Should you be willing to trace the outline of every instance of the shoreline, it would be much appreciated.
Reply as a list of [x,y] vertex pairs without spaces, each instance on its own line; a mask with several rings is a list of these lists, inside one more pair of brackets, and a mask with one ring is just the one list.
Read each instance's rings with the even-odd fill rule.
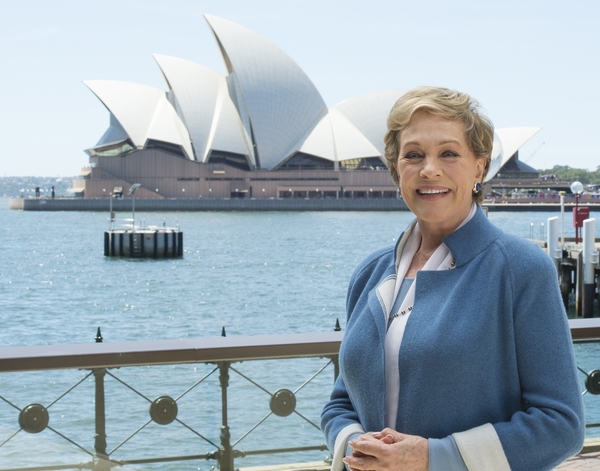
[[[299,211],[410,211],[402,199],[145,199],[135,198],[135,211]],[[110,198],[89,199],[79,198],[25,198],[17,197],[9,199],[9,208],[13,210],[34,211],[110,211]],[[489,212],[498,211],[542,211],[553,212],[561,209],[560,203],[543,203],[535,202],[521,203],[513,202],[493,203],[484,201],[481,207],[486,207]],[[131,211],[133,203],[131,197],[122,199],[112,199],[112,211]],[[600,203],[580,202],[579,207],[589,207],[591,212],[600,211]],[[563,207],[570,212],[575,208],[575,203],[565,203]]]

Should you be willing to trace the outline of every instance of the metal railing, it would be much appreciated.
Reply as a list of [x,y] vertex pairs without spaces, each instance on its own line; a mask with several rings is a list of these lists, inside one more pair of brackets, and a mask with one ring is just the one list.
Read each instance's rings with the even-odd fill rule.
[[[337,332],[239,337],[217,337],[192,339],[14,347],[0,348],[0,386],[0,406],[0,471],[87,469],[105,471],[116,467],[183,462],[202,460],[214,462],[220,471],[234,471],[234,459],[259,455],[327,450],[315,420],[304,413],[299,398],[303,391],[312,387],[318,391],[312,400],[319,409],[326,400],[338,371],[337,357],[343,332]],[[29,436],[32,444],[44,430],[88,458],[76,461],[61,458],[31,466],[27,448],[21,459],[9,450],[10,459],[2,458],[2,454],[18,436]],[[316,433],[308,438],[316,443],[302,445],[296,436],[289,442],[277,441],[280,446],[249,450],[241,449],[241,443],[258,430],[268,420],[295,417],[301,424]],[[121,457],[125,448],[148,429],[152,435],[166,436],[166,442],[186,443],[175,452],[167,445],[158,456],[151,455],[154,450],[146,441],[132,445],[136,458]],[[574,343],[600,339],[600,319],[569,320]],[[121,434],[121,440],[109,450],[107,432],[107,413],[110,408],[112,417],[135,426]],[[283,375],[269,362],[275,362],[289,374],[291,363],[306,362],[286,378],[305,377],[294,386],[287,388],[276,387],[277,379]],[[600,395],[600,371],[584,372],[586,376],[586,392]],[[232,437],[232,421],[237,432],[241,429],[239,415],[259,414],[259,419],[236,437]],[[18,404],[23,397],[32,398],[57,387],[61,392],[46,401]],[[89,431],[80,443],[82,432],[74,432],[63,423],[70,418]],[[288,427],[285,433],[269,426],[268,439],[256,440],[262,443],[291,434]],[[243,398],[232,405],[229,394],[233,377]],[[28,383],[23,374],[44,374],[44,384]],[[212,420],[199,418],[197,410],[200,406],[214,411]],[[74,378],[48,380],[46,376],[70,371]],[[81,388],[83,399],[59,406]],[[155,394],[155,388],[159,387],[180,390],[178,394]],[[141,400],[143,408],[130,406],[128,393]],[[185,440],[173,431],[174,424],[187,434]],[[9,397],[17,388],[19,401]],[[247,367],[266,363],[265,369]],[[10,375],[17,375],[13,382],[4,380]],[[202,445],[210,451],[195,453]],[[255,397],[247,392],[247,385],[252,387]],[[267,403],[263,412],[258,403]],[[48,381],[55,387],[45,388]],[[153,367],[159,371],[152,376]]]
[[[57,387],[64,389],[47,403],[33,402],[25,405],[19,404],[4,391],[0,389],[0,402],[9,412],[0,416],[0,444],[0,470],[31,470],[88,469],[103,471],[119,466],[204,460],[215,462],[219,470],[234,471],[234,458],[257,455],[327,450],[317,423],[306,415],[298,398],[300,394],[327,371],[326,388],[316,385],[322,394],[316,403],[323,404],[337,374],[337,355],[342,332],[237,337],[221,337],[178,340],[146,341],[0,348],[0,372],[4,380],[7,373],[40,372],[51,370],[69,370],[79,377]],[[20,434],[37,434],[43,431],[53,434],[71,447],[88,456],[87,461],[39,463],[33,468],[27,465],[30,456],[9,461],[2,458],[2,451]],[[272,417],[285,418],[294,416],[305,426],[313,430],[319,442],[303,446],[294,441],[293,445],[251,450],[241,450],[240,443]],[[206,453],[181,453],[131,458],[118,458],[124,446],[149,427],[153,433],[172,435],[170,424],[177,424],[193,439],[184,450],[196,450],[202,446],[210,448]],[[91,393],[94,401],[94,418],[76,417],[78,422],[93,422],[93,432],[86,435],[92,443],[79,443],[81,432],[65,432],[66,427],[54,426],[53,422],[59,423],[62,415],[73,414],[74,404],[57,407],[79,389],[85,389],[83,402],[90,402]],[[234,439],[231,432],[231,407],[229,393],[231,377],[236,378],[243,399],[236,402],[244,414],[255,408],[262,415],[249,429]],[[289,372],[291,363],[305,362],[298,373],[294,369],[293,382],[301,373],[307,377],[291,388],[276,388],[274,378],[281,377],[275,366],[268,366],[268,374],[253,371],[248,365],[251,360],[276,361]],[[138,423],[110,450],[107,441],[107,409],[110,405],[120,419]],[[182,388],[177,395],[155,394],[155,399],[146,391],[153,379],[141,380],[135,376],[150,375],[150,368],[164,368],[170,364],[170,369],[157,375],[171,389]],[[210,424],[204,423],[194,409],[216,410],[220,401],[220,422],[216,412]],[[29,388],[28,395],[39,396],[41,384],[22,384],[24,378],[20,376],[14,382],[22,388]],[[141,399],[146,406],[138,409],[123,405],[128,393]],[[204,386],[204,391],[187,403],[187,418],[179,410],[183,401]],[[3,426],[11,422],[18,425],[15,431],[6,432]],[[263,396],[253,399],[248,392],[248,385]],[[172,368],[180,368],[184,376],[176,381]],[[14,461],[24,466],[9,468],[3,466]],[[259,402],[268,402],[268,409],[262,413]],[[108,401],[107,386],[110,380],[112,401]],[[276,424],[273,434],[285,435],[276,429],[282,424]],[[239,417],[232,417],[239,431]],[[44,381],[61,384],[61,379]],[[192,372],[184,366],[191,366],[197,371]],[[220,397],[213,387],[220,387]]]

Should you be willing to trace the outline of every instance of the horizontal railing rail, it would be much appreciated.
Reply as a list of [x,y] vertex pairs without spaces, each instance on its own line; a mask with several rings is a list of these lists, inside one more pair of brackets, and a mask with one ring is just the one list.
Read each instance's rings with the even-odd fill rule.
[[328,356],[337,355],[344,332],[331,332],[227,337],[214,337],[187,339],[119,342],[79,344],[0,347],[0,372],[9,372],[83,368],[110,368],[130,366],[175,364],[230,361],[231,362],[253,360]]
[[573,342],[584,341],[592,341],[600,339],[600,318],[585,318],[587,319],[578,318],[576,319],[569,319],[569,325]]
[[[18,415],[18,429],[0,438],[0,450],[23,431],[35,434],[48,429],[88,456],[88,461],[76,463],[52,463],[27,467],[3,468],[8,462],[0,458],[0,471],[67,469],[91,469],[98,471],[129,465],[197,460],[216,460],[221,471],[233,471],[235,458],[264,454],[315,451],[327,451],[324,444],[271,447],[255,450],[241,450],[238,444],[271,417],[286,417],[294,415],[311,429],[318,429],[318,425],[298,409],[296,399],[303,389],[325,371],[333,371],[333,378],[320,388],[323,396],[317,400],[322,404],[326,400],[330,386],[338,373],[338,353],[344,332],[332,332],[231,337],[215,337],[190,339],[5,347],[0,347],[0,374],[64,371],[80,371],[83,377],[66,387],[66,392],[47,404],[31,403],[21,407],[0,393],[0,403]],[[114,458],[115,452],[150,424],[168,425],[172,423],[179,424],[212,450],[198,454],[197,444],[191,445],[192,453],[179,453],[172,456],[145,456],[134,459]],[[49,419],[49,409],[86,381],[93,383],[94,414],[92,418],[95,430],[93,449],[80,444],[55,427]],[[150,418],[110,451],[107,442],[106,385],[108,381],[137,395],[149,406]],[[177,396],[161,395],[154,400],[120,369],[173,365],[177,368],[192,364],[203,364],[208,368]],[[237,364],[257,360],[286,360],[312,359],[325,362],[317,367],[302,384],[295,388],[281,388],[275,391],[273,384],[265,385],[263,376],[251,378],[249,373],[240,370]],[[230,422],[229,385],[232,376],[241,382],[255,388],[269,399],[269,409],[263,417],[245,433],[236,439],[231,438]],[[219,436],[215,438],[199,431],[198,427],[179,415],[178,407],[183,397],[206,384],[212,378],[218,385],[221,394],[210,396],[210,400],[202,400],[205,407],[214,408],[220,400]],[[600,319],[575,319],[569,321],[573,342],[600,341]],[[586,373],[588,377],[591,388],[598,388],[599,371]],[[3,420],[0,413],[0,431],[5,431]],[[247,404],[247,408],[253,408],[254,404]],[[600,393],[589,389],[585,392]],[[268,373],[278,375],[269,369]]]
[[[252,360],[337,355],[344,333],[343,331],[331,332],[227,337],[214,337],[187,339],[140,341],[80,344],[26,346],[0,347],[0,372],[36,371],[43,370],[81,368],[109,368],[130,366]],[[573,341],[600,340],[600,317],[591,319],[572,319],[568,320]]]

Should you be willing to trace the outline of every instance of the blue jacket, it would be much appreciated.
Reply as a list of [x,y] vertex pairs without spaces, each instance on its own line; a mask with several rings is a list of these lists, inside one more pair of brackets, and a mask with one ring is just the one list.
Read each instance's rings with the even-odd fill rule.
[[[456,264],[452,270],[418,272],[414,306],[406,327],[399,354],[400,396],[396,429],[401,432],[433,439],[455,438],[467,467],[471,471],[480,454],[487,453],[486,443],[477,443],[471,430],[486,425],[499,443],[496,447],[509,465],[492,468],[519,471],[549,471],[581,449],[584,437],[583,408],[567,319],[558,286],[556,269],[547,254],[529,241],[505,233],[490,223],[479,208],[477,214],[464,226],[443,240],[454,255]],[[386,383],[384,361],[385,315],[379,286],[395,278],[395,247],[388,247],[372,254],[357,267],[351,279],[347,297],[347,327],[340,351],[340,373],[329,401],[322,413],[322,427],[331,451],[340,432],[357,423],[366,431],[379,431],[384,428]],[[430,454],[430,461],[439,462],[441,458]]]

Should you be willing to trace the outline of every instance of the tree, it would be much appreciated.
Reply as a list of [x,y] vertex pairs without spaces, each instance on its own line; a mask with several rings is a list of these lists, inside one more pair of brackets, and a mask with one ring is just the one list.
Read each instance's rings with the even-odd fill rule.
[[590,171],[583,169],[571,168],[570,166],[556,165],[550,169],[539,170],[540,175],[556,175],[557,178],[568,182],[579,181],[584,184],[596,183],[600,183],[600,167],[599,165],[595,171]]

